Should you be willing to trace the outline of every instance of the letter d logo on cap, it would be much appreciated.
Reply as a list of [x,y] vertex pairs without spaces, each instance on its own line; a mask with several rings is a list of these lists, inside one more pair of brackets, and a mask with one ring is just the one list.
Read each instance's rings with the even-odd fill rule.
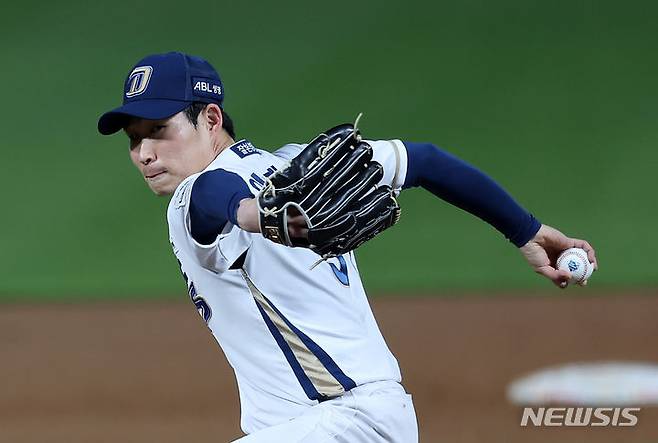
[[127,98],[130,98],[143,93],[146,89],[150,80],[153,69],[151,66],[141,66],[135,68],[131,73],[128,78],[128,89],[125,94]]

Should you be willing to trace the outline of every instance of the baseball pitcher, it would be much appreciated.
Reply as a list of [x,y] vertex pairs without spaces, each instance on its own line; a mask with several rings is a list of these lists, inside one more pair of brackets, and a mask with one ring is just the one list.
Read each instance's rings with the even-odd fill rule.
[[105,136],[123,130],[129,139],[131,159],[155,195],[172,195],[167,212],[171,244],[193,303],[213,334],[236,374],[241,406],[241,427],[246,435],[239,442],[415,442],[419,436],[412,398],[403,388],[398,364],[380,333],[361,282],[354,249],[396,223],[401,213],[396,198],[402,190],[418,186],[491,224],[514,244],[535,271],[566,288],[570,272],[556,269],[555,259],[561,251],[575,246],[586,250],[591,263],[597,267],[594,249],[585,241],[571,238],[537,220],[510,197],[507,192],[481,171],[431,144],[394,140],[364,140],[356,124],[345,124],[323,130],[307,144],[290,143],[270,153],[236,136],[233,123],[224,109],[224,87],[215,69],[201,58],[175,52],[146,56],[131,69],[125,81],[123,105],[100,116],[97,129]]

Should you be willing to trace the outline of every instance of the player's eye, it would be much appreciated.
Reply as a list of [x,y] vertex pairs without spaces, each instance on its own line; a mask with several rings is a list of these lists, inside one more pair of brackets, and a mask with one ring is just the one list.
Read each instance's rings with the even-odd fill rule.
[[128,135],[129,139],[130,143],[129,141],[130,148],[131,150],[135,148],[139,143],[140,142],[140,138],[138,136],[132,135]]
[[156,134],[158,133],[166,127],[166,125],[155,125],[152,130],[152,134]]

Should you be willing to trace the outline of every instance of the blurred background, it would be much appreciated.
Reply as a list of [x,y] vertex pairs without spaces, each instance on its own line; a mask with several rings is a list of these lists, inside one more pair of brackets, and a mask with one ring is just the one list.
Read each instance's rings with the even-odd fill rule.
[[[240,436],[233,376],[189,302],[168,241],[165,213],[167,199],[153,197],[129,161],[127,139],[121,134],[104,138],[95,131],[99,115],[121,103],[123,80],[136,61],[150,53],[178,50],[205,57],[218,69],[226,88],[225,108],[235,121],[238,135],[265,149],[308,140],[321,130],[363,114],[362,131],[369,138],[432,142],[485,170],[541,220],[575,237],[586,238],[596,248],[601,266],[588,287],[558,292],[528,269],[514,247],[488,225],[418,189],[402,194],[402,222],[358,251],[360,269],[385,335],[400,360],[406,382],[416,399],[423,441],[482,441],[540,441],[544,433],[520,434],[517,411],[507,405],[503,416],[460,423],[474,405],[503,409],[505,384],[528,371],[577,359],[658,361],[655,351],[658,274],[656,270],[658,207],[656,203],[658,3],[647,1],[440,1],[198,2],[157,1],[96,3],[78,0],[55,2],[26,0],[3,5],[0,20],[3,60],[0,79],[4,85],[2,186],[5,215],[0,222],[5,253],[0,258],[0,350],[4,355],[0,375],[6,395],[0,394],[0,441],[43,441],[43,431],[55,441],[152,441],[223,441]],[[639,426],[620,437],[616,432],[566,434],[575,441],[650,441],[658,429]],[[464,430],[485,422],[497,429],[500,439]],[[409,340],[431,340],[430,356],[409,345]]]

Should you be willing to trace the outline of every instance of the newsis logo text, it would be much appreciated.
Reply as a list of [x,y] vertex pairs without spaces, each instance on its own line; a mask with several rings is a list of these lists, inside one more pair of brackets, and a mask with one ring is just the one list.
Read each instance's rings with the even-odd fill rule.
[[638,421],[637,413],[642,409],[629,407],[624,408],[614,407],[554,407],[544,408],[546,407],[534,408],[526,407],[523,411],[520,426],[526,427],[530,425],[535,427],[546,426],[556,427],[560,426],[581,427],[603,427],[607,426],[620,427],[631,427],[637,425]]

